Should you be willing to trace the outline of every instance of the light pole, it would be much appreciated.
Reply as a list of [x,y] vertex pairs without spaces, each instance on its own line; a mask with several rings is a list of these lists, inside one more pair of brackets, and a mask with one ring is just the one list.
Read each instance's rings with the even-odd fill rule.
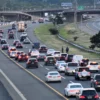
[[94,1],[94,9],[96,9],[96,4],[95,0]]
[[75,2],[75,6],[74,13],[74,21],[75,27],[77,30],[77,7],[78,3],[77,5],[77,0],[73,1]]

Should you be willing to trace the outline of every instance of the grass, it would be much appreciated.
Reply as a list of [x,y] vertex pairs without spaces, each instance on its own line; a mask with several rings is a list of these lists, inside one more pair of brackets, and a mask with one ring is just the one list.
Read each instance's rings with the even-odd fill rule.
[[[46,24],[42,25],[34,30],[35,32],[35,34],[40,41],[41,39],[41,43],[42,42],[51,48],[53,48],[57,50],[60,50],[60,52],[63,45],[64,49],[68,46],[69,48],[69,54],[78,54],[82,55],[87,58],[91,58],[89,59],[94,58],[100,58],[99,55],[93,53],[89,53],[76,48],[77,47],[74,47],[70,45],[65,42],[61,41],[63,40],[58,39],[56,35],[51,35],[49,31],[50,28],[55,27],[51,24]],[[62,29],[61,32],[62,30],[64,35],[65,30]]]

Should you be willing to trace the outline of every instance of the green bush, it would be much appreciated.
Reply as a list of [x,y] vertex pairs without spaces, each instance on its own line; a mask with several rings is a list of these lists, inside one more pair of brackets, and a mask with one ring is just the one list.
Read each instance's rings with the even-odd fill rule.
[[55,35],[59,33],[57,29],[53,28],[50,28],[49,30],[52,35]]

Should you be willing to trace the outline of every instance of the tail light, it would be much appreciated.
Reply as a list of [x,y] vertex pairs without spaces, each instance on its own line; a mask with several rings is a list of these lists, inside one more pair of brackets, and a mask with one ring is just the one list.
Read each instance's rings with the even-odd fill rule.
[[92,73],[88,72],[89,75]]
[[61,76],[58,76],[59,79]]
[[28,61],[27,64],[30,64],[30,61]]
[[26,56],[26,58],[29,58],[29,56]]
[[66,70],[69,70],[69,68],[66,68]]
[[22,56],[19,56],[19,60],[21,57]]
[[96,94],[94,98],[99,98],[98,94],[97,96]]
[[34,61],[37,63],[39,61]]
[[81,96],[78,98],[83,99],[86,97],[81,95]]
[[51,78],[53,76],[48,76],[48,78]]
[[97,80],[95,83],[96,84],[98,84]]

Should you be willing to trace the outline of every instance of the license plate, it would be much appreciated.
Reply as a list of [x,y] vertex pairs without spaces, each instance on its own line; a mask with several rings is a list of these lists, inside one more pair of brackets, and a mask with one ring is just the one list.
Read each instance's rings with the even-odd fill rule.
[[92,99],[92,96],[88,96],[88,99]]
[[53,78],[56,78],[56,76],[53,76]]

